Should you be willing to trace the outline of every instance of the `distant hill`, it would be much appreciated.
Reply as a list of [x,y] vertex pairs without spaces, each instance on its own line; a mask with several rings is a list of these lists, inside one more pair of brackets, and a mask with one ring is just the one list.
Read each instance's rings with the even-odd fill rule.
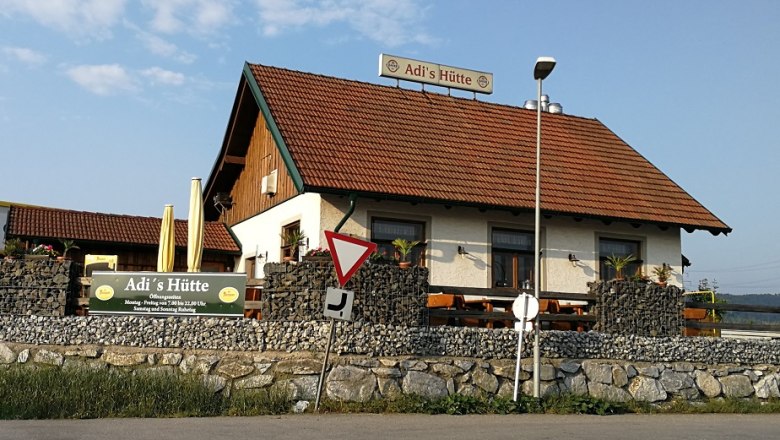
[[[744,295],[722,294],[717,294],[718,298],[722,299],[731,304],[739,304],[769,306],[780,307],[780,294],[748,294]],[[780,323],[780,314],[729,311],[725,313],[724,322],[733,323],[753,323],[757,324],[766,323]]]

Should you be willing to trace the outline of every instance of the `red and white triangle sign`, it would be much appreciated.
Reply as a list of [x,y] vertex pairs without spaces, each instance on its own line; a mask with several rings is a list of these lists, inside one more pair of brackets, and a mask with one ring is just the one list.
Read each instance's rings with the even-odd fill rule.
[[339,282],[342,287],[349,280],[362,264],[378,246],[374,243],[358,239],[331,231],[326,230],[324,233],[329,246]]

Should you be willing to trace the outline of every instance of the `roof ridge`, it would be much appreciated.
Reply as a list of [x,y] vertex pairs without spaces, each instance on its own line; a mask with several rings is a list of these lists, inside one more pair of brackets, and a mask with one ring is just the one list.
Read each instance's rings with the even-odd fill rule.
[[[122,214],[88,211],[41,206],[27,205],[14,203],[10,203],[10,208],[34,210],[44,210],[63,213],[96,215],[117,218],[124,218],[140,220],[144,219],[160,221],[162,217],[140,215]],[[174,219],[175,222],[188,222],[188,219]],[[222,223],[217,221],[204,221],[204,224],[217,223]]]
[[[342,81],[391,90],[402,90],[424,95],[429,95],[461,101],[472,105],[479,104],[488,105],[500,108],[521,110],[537,113],[537,110],[530,110],[518,105],[479,100],[433,92],[426,90],[418,90],[383,84],[374,83],[362,80],[345,78],[317,73],[276,66],[268,65],[246,61],[250,66],[254,66],[286,72],[327,79],[331,80]],[[565,117],[578,119],[586,121],[597,122],[601,125],[605,125],[595,117],[589,117],[566,113],[555,113],[543,112],[547,115],[553,115],[556,117]],[[415,83],[412,80],[406,82]],[[435,87],[442,87],[440,86],[431,85]]]

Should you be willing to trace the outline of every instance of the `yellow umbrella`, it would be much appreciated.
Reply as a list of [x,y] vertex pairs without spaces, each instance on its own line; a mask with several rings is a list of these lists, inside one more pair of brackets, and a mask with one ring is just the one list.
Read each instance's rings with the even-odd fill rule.
[[172,272],[174,267],[175,245],[174,218],[173,209],[173,205],[167,204],[165,207],[161,226],[160,237],[160,242],[158,254],[157,272]]
[[193,177],[191,183],[191,192],[188,221],[188,235],[187,258],[188,272],[200,272],[203,248],[204,221],[203,218],[203,204],[201,184],[201,179]]

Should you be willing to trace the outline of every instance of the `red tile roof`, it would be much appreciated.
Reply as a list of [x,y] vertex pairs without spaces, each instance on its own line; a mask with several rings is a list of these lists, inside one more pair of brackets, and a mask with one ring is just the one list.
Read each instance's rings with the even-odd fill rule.
[[[7,226],[8,236],[71,239],[78,241],[110,242],[115,243],[159,246],[161,218],[108,214],[48,208],[12,205]],[[234,253],[240,252],[240,248],[224,224],[217,222],[204,222],[204,249]],[[175,220],[175,233],[176,247],[187,247],[187,220]]]
[[[536,111],[474,100],[341,79],[271,67],[249,64],[250,69],[308,191],[355,191],[480,206],[525,210],[534,208],[536,127]],[[598,120],[566,115],[542,113],[542,176],[541,205],[543,212],[676,225],[727,233],[731,229]]]

